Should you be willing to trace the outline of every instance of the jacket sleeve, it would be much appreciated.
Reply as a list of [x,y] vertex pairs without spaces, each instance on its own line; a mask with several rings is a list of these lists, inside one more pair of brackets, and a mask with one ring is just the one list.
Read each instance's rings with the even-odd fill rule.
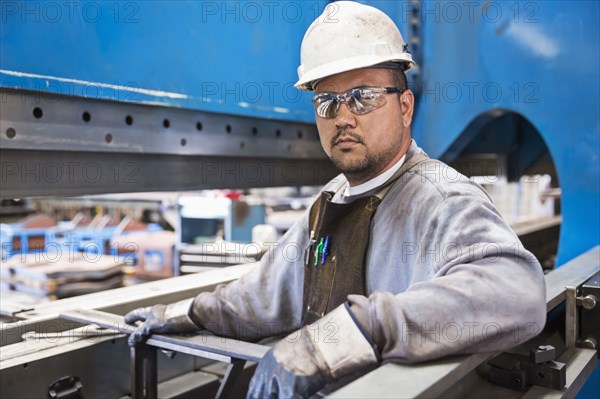
[[387,292],[375,292],[368,296],[349,295],[351,309],[360,323],[371,336],[381,352],[382,358],[403,363],[419,362],[447,355],[504,350],[523,342],[538,334],[544,326],[546,317],[545,286],[542,269],[534,256],[523,248],[518,238],[484,195],[449,195],[434,203],[420,233],[420,251],[413,259],[413,269],[433,269],[431,278],[416,282],[397,295]]
[[190,309],[190,317],[198,325],[213,332],[217,335],[250,341],[281,334],[299,328],[302,303],[304,270],[304,252],[307,242],[308,211],[304,216],[292,226],[279,242],[269,244],[269,249],[257,263],[257,266],[237,280],[227,284],[218,285],[213,292],[203,292],[196,296]]

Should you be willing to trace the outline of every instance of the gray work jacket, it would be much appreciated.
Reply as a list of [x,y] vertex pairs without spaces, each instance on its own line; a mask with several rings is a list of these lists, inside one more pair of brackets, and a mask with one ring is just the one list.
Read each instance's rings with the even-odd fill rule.
[[[540,332],[546,322],[545,287],[542,269],[533,255],[524,249],[516,235],[501,217],[483,188],[440,161],[430,160],[415,167],[394,183],[372,218],[370,239],[366,260],[366,296],[353,295],[349,297],[351,308],[362,326],[377,344],[383,359],[406,363],[427,360],[450,354],[503,350],[525,341]],[[252,341],[300,328],[304,274],[304,252],[309,240],[307,213],[270,249],[250,272],[230,284],[218,286],[214,291],[199,294],[194,301],[190,315],[194,321],[218,334]],[[414,153],[422,151],[413,140],[407,154],[407,161]],[[339,184],[340,176],[326,185],[324,189],[330,189]]]

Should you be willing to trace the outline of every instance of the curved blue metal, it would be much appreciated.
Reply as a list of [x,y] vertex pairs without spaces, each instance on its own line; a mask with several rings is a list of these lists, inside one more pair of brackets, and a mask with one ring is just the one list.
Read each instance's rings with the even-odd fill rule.
[[600,124],[598,114],[600,108],[599,3],[595,1],[549,1],[545,2],[492,2],[476,8],[473,3],[439,2],[422,2],[423,63],[420,108],[414,126],[415,137],[432,156],[441,158],[452,144],[478,116],[499,109],[510,110],[525,117],[538,131],[546,143],[556,167],[561,187],[563,220],[557,264],[562,264],[600,243],[600,173],[599,168]]

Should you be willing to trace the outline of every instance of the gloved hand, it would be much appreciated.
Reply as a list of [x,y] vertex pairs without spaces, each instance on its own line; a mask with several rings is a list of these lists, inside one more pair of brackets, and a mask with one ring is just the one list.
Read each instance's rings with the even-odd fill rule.
[[277,398],[302,398],[311,396],[329,383],[380,361],[378,350],[358,324],[351,311],[348,304],[343,304],[316,322],[297,331],[278,342],[261,360],[251,381],[247,399]]
[[145,341],[153,333],[163,333],[167,334],[193,332],[200,328],[189,318],[189,312],[193,302],[193,298],[166,305],[160,304],[148,307],[135,309],[124,316],[125,323],[129,324],[133,324],[138,321],[143,322],[136,331],[131,334],[128,340],[129,345],[132,346],[137,343]]

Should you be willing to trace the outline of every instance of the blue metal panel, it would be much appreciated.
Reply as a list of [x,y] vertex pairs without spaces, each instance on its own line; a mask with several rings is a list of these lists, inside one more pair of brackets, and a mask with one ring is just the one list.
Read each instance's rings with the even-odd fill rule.
[[225,1],[127,1],[119,2],[75,1],[55,2],[33,1],[2,1],[1,8],[0,85],[112,100],[153,104],[256,117],[313,122],[314,118],[308,95],[293,88],[299,63],[299,51],[304,31],[322,11],[326,1],[229,2]]
[[[325,1],[242,2],[180,1],[167,4],[163,2],[66,2],[12,1],[2,3],[0,84],[4,87],[18,87],[121,101],[157,104],[238,115],[309,122],[314,120],[308,94],[298,94],[292,87],[299,62],[299,49],[304,30],[326,5]],[[599,137],[599,5],[598,1],[490,2],[417,2],[363,1],[383,9],[395,19],[406,37],[410,37],[408,15],[415,6],[420,6],[421,70],[420,102],[414,125],[414,136],[433,157],[442,157],[450,146],[476,117],[493,109],[502,109],[520,114],[539,130],[553,157],[563,191],[563,223],[558,263],[563,263],[600,242]]]

